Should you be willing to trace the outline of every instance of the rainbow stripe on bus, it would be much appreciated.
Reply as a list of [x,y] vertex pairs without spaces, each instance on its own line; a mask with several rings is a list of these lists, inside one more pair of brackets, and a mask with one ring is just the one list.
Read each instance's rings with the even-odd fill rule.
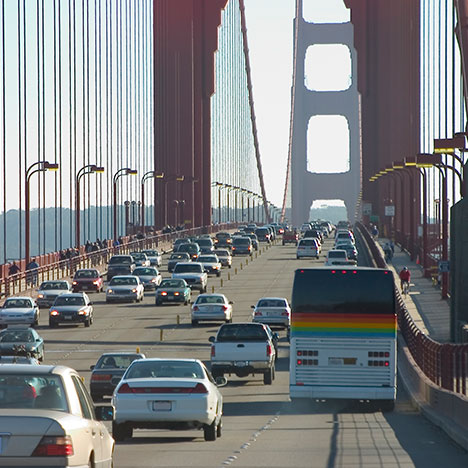
[[296,313],[292,315],[291,334],[296,337],[345,337],[350,338],[354,337],[379,338],[395,338],[397,329],[397,321],[396,316],[385,314],[342,314],[338,313],[334,314],[326,313]]

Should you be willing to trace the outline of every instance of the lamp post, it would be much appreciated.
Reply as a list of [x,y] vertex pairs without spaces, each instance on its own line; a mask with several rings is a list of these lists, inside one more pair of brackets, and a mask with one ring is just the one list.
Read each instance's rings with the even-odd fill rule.
[[30,260],[30,191],[29,187],[30,179],[32,175],[38,172],[44,172],[49,170],[54,171],[59,170],[59,165],[55,163],[50,163],[47,161],[40,161],[35,163],[28,167],[26,171],[25,178],[25,252],[26,264],[28,264]]
[[217,187],[218,189],[218,224],[221,224],[221,191],[223,184],[220,182],[214,182],[210,185],[212,185],[212,187]]
[[168,182],[173,181],[183,182],[185,177],[182,175],[172,174],[167,176],[164,181],[164,192],[165,204],[164,221],[164,225],[167,226],[168,224],[168,203],[167,199],[168,197],[167,192],[167,188]]
[[81,215],[80,211],[81,207],[80,198],[80,184],[81,178],[85,175],[93,173],[104,173],[104,168],[93,164],[83,166],[78,172],[76,176],[76,184],[75,207],[75,244],[76,248],[79,248],[81,244],[80,241],[80,225]]
[[[155,171],[147,171],[141,179],[141,223],[142,231],[145,232],[145,194],[144,185],[147,180],[151,178],[160,179],[164,178],[164,173]],[[156,223],[156,213],[154,213],[154,220]],[[156,203],[153,210],[156,211]]]
[[121,177],[127,175],[136,175],[139,171],[129,168],[122,168],[115,173],[113,177],[113,237],[115,241],[118,237],[117,230],[117,180]]

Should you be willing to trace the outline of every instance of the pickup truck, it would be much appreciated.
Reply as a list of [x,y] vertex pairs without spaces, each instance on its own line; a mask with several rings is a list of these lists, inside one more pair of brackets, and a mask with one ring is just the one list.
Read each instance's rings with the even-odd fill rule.
[[288,243],[292,243],[296,245],[298,244],[299,236],[299,234],[295,231],[285,231],[283,234],[282,241],[282,245],[284,245]]
[[207,281],[208,277],[205,271],[202,263],[192,262],[188,263],[177,263],[173,271],[172,278],[184,279],[191,289],[198,289],[201,293],[205,293],[207,289]]
[[221,377],[226,373],[233,374],[239,377],[246,377],[252,374],[263,374],[263,383],[270,386],[275,376],[275,362],[277,355],[277,345],[278,335],[272,332],[266,324],[248,322],[246,323],[237,323],[225,324],[220,327],[216,336],[208,338],[211,343],[211,372],[214,378]]

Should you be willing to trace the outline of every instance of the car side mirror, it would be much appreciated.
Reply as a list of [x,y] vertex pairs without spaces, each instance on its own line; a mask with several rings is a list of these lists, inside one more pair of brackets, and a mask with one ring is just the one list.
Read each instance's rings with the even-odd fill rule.
[[36,342],[40,342],[41,340],[42,339],[38,338],[37,337]]
[[277,332],[275,332],[274,334],[273,332],[273,337],[275,340],[279,340],[279,336]]
[[93,302],[89,302],[88,305],[93,305]]
[[96,365],[91,365],[90,368],[90,370],[94,370],[95,366]]
[[229,301],[229,304],[232,305],[235,303],[233,301]]
[[96,419],[99,421],[112,421],[114,417],[114,408],[111,406],[96,406],[95,409]]
[[215,342],[215,338],[214,336],[210,336],[208,339],[209,342],[213,343]]
[[254,309],[256,307],[253,305],[251,305],[251,309]]
[[215,380],[217,387],[222,387],[227,385],[227,379],[224,377],[218,376]]

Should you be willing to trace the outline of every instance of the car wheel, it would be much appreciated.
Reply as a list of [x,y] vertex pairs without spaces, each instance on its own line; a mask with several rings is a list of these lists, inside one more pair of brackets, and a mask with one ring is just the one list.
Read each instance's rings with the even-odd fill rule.
[[216,276],[217,274],[217,277],[219,277],[221,276],[221,272],[217,272]]
[[216,431],[216,435],[218,438],[222,436],[222,418],[221,418],[218,423]]
[[39,315],[36,315],[35,318],[34,322],[32,326],[35,327],[37,327],[39,324]]
[[393,400],[382,400],[378,402],[378,405],[381,411],[385,413],[388,412],[392,412],[394,409],[395,405],[395,401]]
[[51,328],[55,328],[57,327],[57,323],[52,321],[49,321],[49,327]]
[[228,265],[228,266],[231,270],[232,266],[232,265]]
[[187,300],[185,300],[184,303],[184,305],[188,305],[189,301]]
[[227,318],[225,322],[228,323],[232,323],[232,317],[228,319]]
[[215,441],[217,436],[217,432],[216,421],[215,419],[212,424],[208,425],[204,425],[204,437],[205,441]]
[[197,326],[198,325],[198,321],[196,320],[192,320],[191,322],[192,326]]
[[44,358],[44,350],[43,348],[39,357],[38,355],[38,361],[43,362]]
[[131,438],[132,436],[133,431],[131,427],[124,423],[118,424],[120,423],[113,422],[112,425],[112,435],[116,442],[120,442],[125,440],[127,438]]
[[299,259],[299,256],[297,256],[296,259]]
[[89,318],[84,322],[84,326],[86,327],[90,327],[91,323],[91,318]]
[[274,375],[274,368],[272,367],[270,368],[269,368],[267,372],[264,373],[264,377],[263,380],[265,385],[271,385],[273,381]]
[[161,305],[161,301],[157,300],[155,302],[155,306],[160,306]]

